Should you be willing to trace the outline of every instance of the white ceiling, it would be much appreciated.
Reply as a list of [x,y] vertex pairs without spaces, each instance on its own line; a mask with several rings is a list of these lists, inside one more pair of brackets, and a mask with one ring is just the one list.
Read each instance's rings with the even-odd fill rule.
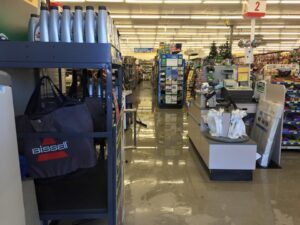
[[[250,36],[250,20],[243,19],[242,14],[242,0],[104,0],[100,1],[94,0],[70,0],[58,0],[73,5],[106,5],[112,16],[121,34],[121,44],[123,52],[130,51],[135,47],[158,47],[160,41],[173,42],[182,42],[184,48],[201,48],[207,51],[211,42],[215,41],[219,44],[224,43],[229,36],[230,30],[225,24],[226,19],[234,26],[234,49],[237,49],[237,41],[241,38]],[[257,49],[258,51],[283,50],[295,48],[300,46],[300,0],[269,0],[267,6],[267,15],[262,19],[256,20],[257,32],[264,41],[264,45]]]

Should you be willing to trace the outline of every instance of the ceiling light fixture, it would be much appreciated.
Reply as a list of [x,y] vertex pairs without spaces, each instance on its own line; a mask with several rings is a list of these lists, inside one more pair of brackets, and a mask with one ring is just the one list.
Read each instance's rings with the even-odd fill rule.
[[116,19],[129,19],[131,16],[130,15],[120,14],[111,14],[111,18]]
[[143,3],[147,4],[151,4],[152,3],[153,4],[154,3],[158,4],[156,3],[163,3],[163,1],[161,0],[141,0],[143,1],[139,0],[125,0],[126,3],[138,3],[141,4],[141,3],[145,4]]
[[209,29],[229,29],[229,27],[225,26],[207,26],[204,28]]
[[193,15],[192,14],[191,19],[220,19],[220,16],[216,16],[206,15],[200,16],[202,15]]
[[73,3],[78,2],[85,2],[85,0],[56,0],[56,2],[75,2]]
[[175,26],[171,25],[159,25],[156,27],[163,29],[178,29],[183,28],[181,26],[177,26],[173,25]]
[[151,29],[154,29],[158,26],[152,25],[135,25],[132,27],[137,28]]
[[129,18],[136,19],[160,19],[160,16],[158,15],[131,15],[131,17]]
[[190,25],[192,26],[187,25],[183,25],[182,27],[181,25],[181,28],[186,29],[203,29],[206,27],[204,26],[196,26]]
[[197,4],[202,3],[202,0],[165,0],[164,3],[169,4]]
[[161,15],[161,19],[190,19],[190,16],[186,15]]
[[242,2],[239,0],[229,0],[231,1],[225,0],[218,0],[220,1],[216,0],[210,0],[212,1],[208,0],[206,0],[202,3],[207,4],[239,4]]
[[[107,3],[105,2],[110,3],[117,3],[124,2],[124,0],[84,0],[87,2],[102,2],[105,3],[103,2]],[[54,0],[56,1],[58,0]]]
[[243,17],[241,16],[222,16],[219,18],[224,19],[243,19]]
[[133,28],[133,26],[131,25],[116,25],[117,28]]

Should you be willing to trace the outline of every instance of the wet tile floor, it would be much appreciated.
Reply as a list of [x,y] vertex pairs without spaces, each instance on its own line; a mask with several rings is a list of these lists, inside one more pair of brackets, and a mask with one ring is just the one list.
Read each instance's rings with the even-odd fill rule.
[[157,109],[155,102],[155,97],[150,83],[144,82],[135,93],[139,117],[148,127],[138,127],[138,149],[125,151],[128,162],[125,179],[125,225],[262,225],[300,225],[300,214],[298,213],[300,206],[300,153],[284,153],[282,163],[283,169],[255,170],[253,182],[214,182],[209,180],[205,170],[201,164],[198,157],[190,143],[187,134],[187,112],[183,109]]
[[[137,150],[126,150],[126,158],[127,162],[125,174],[125,220],[124,225],[300,225],[300,153],[284,152],[282,159],[282,169],[275,169],[265,170],[259,169],[254,172],[254,178],[252,182],[218,182],[210,181],[198,157],[190,143],[187,134],[187,114],[185,109],[157,109],[155,99],[150,82],[143,82],[135,92],[135,104],[138,109],[138,115],[141,121],[147,124],[147,128],[138,125]],[[126,132],[127,145],[131,145],[131,130]],[[97,225],[103,223],[94,221],[88,225]]]

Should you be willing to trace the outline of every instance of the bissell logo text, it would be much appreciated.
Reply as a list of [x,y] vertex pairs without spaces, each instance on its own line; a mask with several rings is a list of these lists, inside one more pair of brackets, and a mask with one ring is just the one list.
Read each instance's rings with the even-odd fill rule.
[[44,162],[48,161],[61,159],[63,158],[67,158],[68,156],[67,152],[65,151],[69,149],[69,147],[67,141],[63,141],[62,143],[57,143],[57,141],[55,139],[51,138],[44,138],[41,145],[39,147],[35,148],[32,149],[32,154],[36,156],[36,160],[39,162]]
[[32,151],[33,155],[35,155],[45,153],[59,151],[66,150],[68,149],[68,145],[66,141],[64,141],[64,142],[60,144],[56,144],[47,146],[41,146],[37,148],[33,148]]

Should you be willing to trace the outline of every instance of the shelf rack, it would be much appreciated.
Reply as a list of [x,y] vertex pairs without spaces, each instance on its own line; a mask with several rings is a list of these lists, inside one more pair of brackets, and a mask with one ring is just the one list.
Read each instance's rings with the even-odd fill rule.
[[[60,135],[69,136],[87,136],[97,138],[106,138],[107,156],[106,160],[100,161],[95,168],[84,169],[69,175],[61,179],[47,180],[47,182],[40,181],[36,181],[36,189],[40,218],[47,225],[49,220],[62,220],[95,219],[104,218],[108,220],[108,225],[114,225],[119,224],[122,219],[123,205],[123,185],[122,181],[124,174],[123,162],[120,158],[122,154],[121,142],[116,140],[122,133],[122,120],[114,121],[113,116],[113,69],[117,70],[116,75],[115,88],[118,89],[118,103],[121,110],[122,88],[122,64],[120,52],[110,44],[66,43],[21,42],[7,41],[1,41],[0,46],[0,68],[32,68],[36,69],[49,68],[96,69],[105,69],[107,73],[105,98],[106,102],[106,132],[84,133],[59,133],[25,134],[22,136],[43,137],[50,135],[59,137]],[[117,159],[119,163],[117,166]]]
[[[157,96],[158,106],[161,108],[182,108],[184,104],[185,94],[185,81],[184,76],[185,66],[185,62],[182,55],[160,54],[157,60],[158,73],[157,86]],[[174,60],[178,62],[175,67],[175,63],[170,66],[167,60]]]
[[138,83],[138,78],[136,70],[136,63],[135,65],[136,58],[129,56],[125,56],[123,61],[124,79],[124,83],[126,90],[131,90],[133,91],[136,87]]
[[285,109],[285,113],[284,117],[283,126],[284,128],[282,132],[283,138],[282,145],[282,149],[293,150],[300,150],[300,127],[299,129],[300,121],[300,83],[299,81],[287,80],[281,80],[279,81],[273,80],[272,83],[277,84],[283,85],[285,86],[287,90],[286,94]]

